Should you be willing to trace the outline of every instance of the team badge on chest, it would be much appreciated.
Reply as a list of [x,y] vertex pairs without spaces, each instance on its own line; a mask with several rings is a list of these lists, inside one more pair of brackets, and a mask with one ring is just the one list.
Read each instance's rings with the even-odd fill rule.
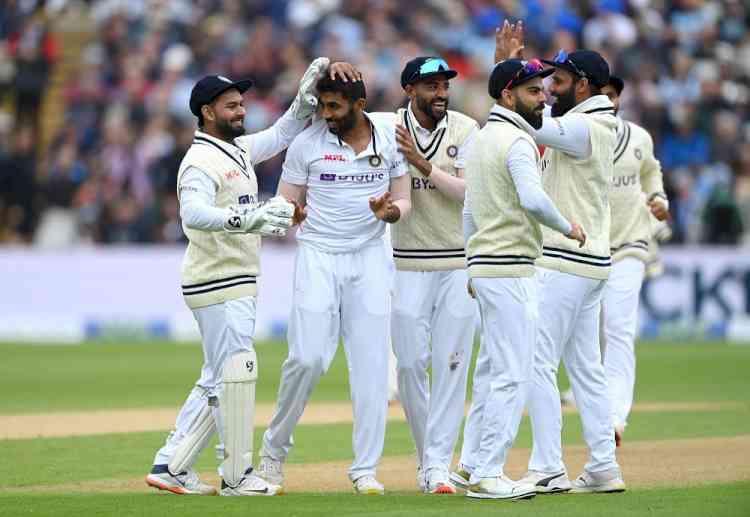
[[369,163],[371,167],[378,167],[381,165],[382,161],[380,157],[376,155],[374,155],[369,158]]
[[458,151],[458,149],[456,145],[451,145],[447,147],[447,155],[452,158],[456,158]]

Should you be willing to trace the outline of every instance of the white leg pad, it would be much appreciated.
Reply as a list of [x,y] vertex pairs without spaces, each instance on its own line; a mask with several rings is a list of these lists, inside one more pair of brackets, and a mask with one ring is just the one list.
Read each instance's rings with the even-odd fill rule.
[[174,474],[182,473],[192,467],[201,451],[205,448],[215,429],[214,421],[210,407],[207,403],[197,415],[185,437],[175,450],[169,461],[168,466],[169,471]]
[[222,431],[225,450],[224,460],[220,467],[225,483],[232,487],[237,487],[252,462],[253,430],[255,403],[255,385],[258,375],[257,361],[255,351],[238,353],[227,359],[223,369],[222,384],[220,399],[220,408]]

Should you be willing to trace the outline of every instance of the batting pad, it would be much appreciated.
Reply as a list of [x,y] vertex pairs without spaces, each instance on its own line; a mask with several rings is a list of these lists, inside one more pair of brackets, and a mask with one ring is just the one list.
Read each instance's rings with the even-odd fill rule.
[[191,425],[183,440],[178,446],[168,464],[169,471],[173,474],[179,474],[187,470],[192,467],[201,451],[205,448],[215,429],[214,420],[211,409],[207,403],[201,410]]
[[255,350],[237,354],[227,359],[223,369],[222,386],[219,405],[225,450],[225,456],[221,466],[221,470],[225,483],[231,487],[235,487],[239,484],[252,461],[253,427],[255,404],[255,384],[257,380],[257,362]]

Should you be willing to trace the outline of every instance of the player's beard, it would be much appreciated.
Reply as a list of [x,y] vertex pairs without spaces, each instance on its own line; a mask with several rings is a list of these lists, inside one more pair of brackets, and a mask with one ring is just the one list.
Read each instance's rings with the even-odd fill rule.
[[[228,141],[234,140],[236,138],[245,134],[244,119],[236,119],[233,121],[226,119],[217,119],[216,124],[216,130],[219,134],[221,139]],[[242,122],[238,125],[233,125],[233,122]]]
[[557,96],[555,102],[551,108],[551,115],[554,117],[558,117],[563,115],[573,108],[576,104],[574,88],[576,83],[574,82],[567,91]]
[[[429,117],[436,123],[440,121],[446,115],[449,103],[449,99],[447,97],[443,98],[434,98],[430,101],[416,95],[416,100],[417,108]],[[437,103],[444,103],[444,107],[435,109],[434,105]]]
[[544,103],[538,104],[534,106],[530,106],[524,103],[520,97],[516,97],[516,112],[528,123],[535,129],[537,130],[541,128],[543,124],[543,115]]
[[329,123],[329,129],[334,135],[342,136],[349,132],[356,124],[357,118],[354,110],[351,106],[348,113],[342,117],[337,119],[332,119],[330,120],[336,124],[333,128]]

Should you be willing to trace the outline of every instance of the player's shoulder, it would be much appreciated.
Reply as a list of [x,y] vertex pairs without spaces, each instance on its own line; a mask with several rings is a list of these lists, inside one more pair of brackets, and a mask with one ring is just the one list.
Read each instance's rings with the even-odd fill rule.
[[638,140],[645,141],[651,141],[652,137],[646,129],[631,121],[624,121],[629,126],[631,133],[631,138]]
[[397,113],[393,112],[372,112],[367,114],[371,121],[377,125],[390,126],[394,126],[398,121],[398,117]]
[[478,122],[473,118],[461,112],[452,110],[448,110],[447,114],[448,118],[448,123],[453,124],[459,127],[465,127],[471,129],[475,128],[479,128]]
[[289,152],[294,152],[299,150],[304,151],[309,151],[320,146],[325,139],[326,134],[328,131],[328,126],[324,119],[320,118],[321,119],[315,120],[296,136],[289,148]]

